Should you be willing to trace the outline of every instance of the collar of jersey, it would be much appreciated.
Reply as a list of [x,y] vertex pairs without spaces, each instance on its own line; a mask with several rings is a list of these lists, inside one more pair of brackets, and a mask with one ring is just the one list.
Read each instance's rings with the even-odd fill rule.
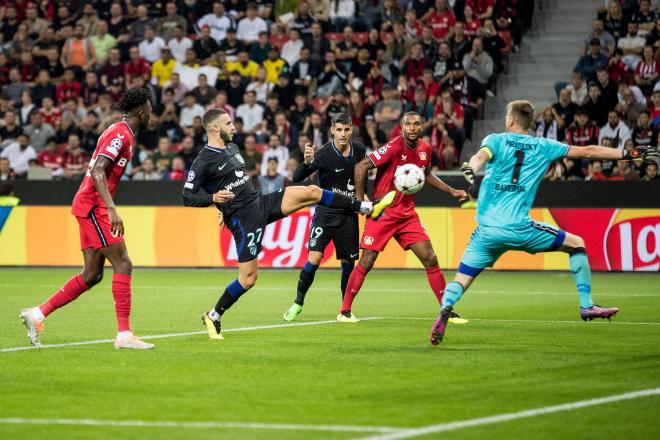
[[210,150],[215,152],[222,153],[226,152],[227,148],[226,146],[225,149],[222,149],[210,146],[207,144],[205,144],[204,148],[206,148]]
[[332,146],[335,151],[342,159],[346,160],[352,156],[353,152],[352,141],[349,140],[350,153],[348,156],[344,156],[341,152],[335,145],[334,140],[332,140],[331,143]]

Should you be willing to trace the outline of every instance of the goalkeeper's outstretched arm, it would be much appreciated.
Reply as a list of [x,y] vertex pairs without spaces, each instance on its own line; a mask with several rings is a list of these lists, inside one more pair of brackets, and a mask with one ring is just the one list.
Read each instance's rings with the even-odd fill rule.
[[660,157],[656,149],[649,149],[642,151],[636,149],[630,150],[623,150],[595,145],[588,146],[570,146],[566,157],[572,159],[590,159],[613,160],[640,160],[646,162],[656,162]]

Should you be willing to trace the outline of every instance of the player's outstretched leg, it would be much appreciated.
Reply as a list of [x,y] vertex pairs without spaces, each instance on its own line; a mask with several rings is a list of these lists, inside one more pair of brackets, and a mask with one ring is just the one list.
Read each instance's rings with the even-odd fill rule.
[[214,308],[202,315],[202,322],[206,326],[208,333],[210,339],[224,339],[221,333],[221,318],[224,313],[235,304],[242,295],[255,285],[258,273],[258,258],[248,261],[239,263],[239,276],[228,285],[216,304]]
[[[432,345],[436,345],[440,343],[444,337],[449,319],[458,317],[453,310],[454,305],[458,302],[473,280],[481,270],[476,269],[460,264],[456,275],[454,281],[447,284],[445,290],[442,300],[441,309],[440,313],[433,325],[430,334],[429,340]],[[469,272],[473,275],[468,275],[464,272]]]
[[133,334],[130,327],[131,300],[132,296],[131,289],[132,275],[132,263],[130,259],[124,241],[118,243],[112,244],[101,249],[103,254],[111,263],[113,267],[112,292],[114,300],[118,329],[118,333],[114,344],[115,348],[122,349],[153,349],[155,345],[143,341]]
[[53,312],[78,298],[81,294],[90,289],[101,281],[103,276],[103,267],[105,258],[99,251],[92,248],[83,250],[84,268],[82,272],[72,277],[56,292],[42,304],[36,307],[28,308],[22,310],[20,316],[27,329],[28,337],[31,344],[35,346],[41,346],[40,336],[44,328],[44,319]]
[[312,251],[309,254],[309,259],[304,265],[300,272],[296,298],[293,305],[284,313],[283,318],[286,321],[293,321],[301,313],[304,303],[305,297],[314,280],[316,270],[318,269],[323,253]]
[[336,319],[341,322],[348,322],[352,323],[359,322],[359,320],[352,312],[352,304],[360,289],[368,272],[370,271],[374,264],[378,255],[378,252],[372,250],[364,249],[358,263],[350,274],[339,314]]
[[608,319],[609,320],[618,313],[619,309],[615,307],[611,308],[602,307],[593,303],[591,296],[591,273],[584,241],[581,237],[566,232],[566,237],[560,250],[569,253],[569,264],[572,277],[576,285],[578,291],[580,304],[580,317],[585,321],[590,321],[596,318]]
[[394,201],[394,195],[384,197],[380,202],[373,202],[361,201],[327,190],[322,189],[315,185],[299,186],[286,187],[280,210],[286,216],[305,207],[311,206],[317,204],[327,207],[341,209],[345,209],[364,214],[372,214],[377,210],[381,212]]

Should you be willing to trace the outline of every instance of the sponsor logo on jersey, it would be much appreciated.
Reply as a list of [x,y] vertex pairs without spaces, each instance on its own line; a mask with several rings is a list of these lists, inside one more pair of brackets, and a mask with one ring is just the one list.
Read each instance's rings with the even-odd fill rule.
[[343,171],[343,168],[338,168],[340,169],[335,169],[336,174],[337,173]]
[[419,159],[422,161],[426,161],[427,157],[427,156],[426,152],[422,151],[420,152],[419,153]]
[[115,155],[115,156],[119,154],[119,151],[123,145],[122,140],[125,137],[120,134],[117,134],[117,137],[111,141],[109,146],[108,146],[106,150],[111,153]]
[[374,241],[374,237],[370,236],[364,236],[363,240],[366,245],[373,245]]
[[235,175],[240,178],[243,177],[244,173],[244,171],[242,170],[235,170]]
[[227,163],[225,163],[217,168],[219,169],[217,170],[221,171],[226,167]]
[[351,198],[355,196],[355,192],[351,189],[349,191],[333,187],[332,190],[333,193],[339,194],[343,195],[347,197],[351,197]]
[[191,170],[192,171],[189,171],[187,180],[190,182],[194,180],[195,176],[195,172]]
[[351,184],[350,179],[349,180],[346,185],[346,186],[349,191],[353,191],[355,188],[355,186]]
[[[248,175],[243,175],[243,173],[241,170],[241,175],[242,177],[228,184],[223,188],[228,191],[229,191],[242,185],[247,183],[250,178]],[[237,175],[238,177],[238,172]]]

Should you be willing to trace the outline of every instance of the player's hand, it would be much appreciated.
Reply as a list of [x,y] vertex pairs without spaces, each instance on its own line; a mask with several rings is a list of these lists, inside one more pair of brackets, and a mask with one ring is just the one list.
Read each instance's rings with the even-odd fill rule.
[[315,146],[310,143],[306,143],[304,149],[304,161],[305,165],[309,165],[313,161],[315,152]]
[[458,190],[454,189],[450,192],[451,196],[456,198],[461,202],[466,201],[470,198],[468,194],[465,190]]
[[116,238],[116,237],[120,237],[124,235],[124,230],[123,221],[119,215],[117,210],[114,206],[108,209],[108,215],[111,227],[111,235]]
[[232,200],[235,196],[233,192],[225,190],[221,190],[213,194],[213,202],[217,204],[225,203]]
[[643,151],[635,148],[631,150],[625,150],[623,154],[623,160],[627,160],[640,161],[646,163],[657,163],[660,158],[660,154],[657,150],[653,148],[649,148]]
[[474,171],[472,169],[466,161],[462,165],[460,170],[463,174],[465,179],[472,185],[474,185],[475,177]]

